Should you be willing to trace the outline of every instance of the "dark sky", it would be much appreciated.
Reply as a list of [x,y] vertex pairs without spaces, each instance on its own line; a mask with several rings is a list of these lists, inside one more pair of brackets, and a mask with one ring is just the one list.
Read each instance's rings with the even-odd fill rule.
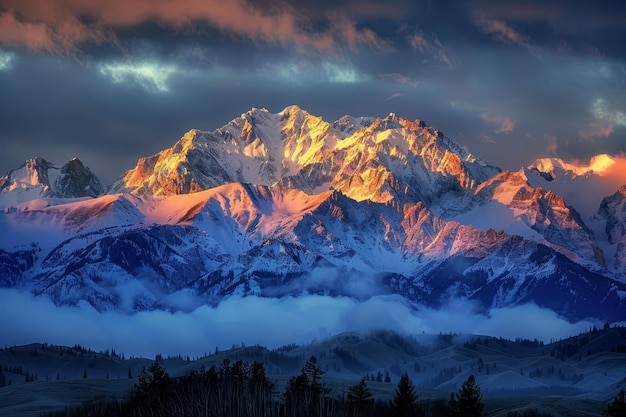
[[586,161],[597,153],[623,154],[626,150],[626,3],[617,1],[538,0],[534,1],[380,0],[256,0],[0,0],[0,175],[37,155],[61,165],[76,155],[107,183],[135,165],[137,159],[169,147],[189,129],[214,130],[252,107],[265,107],[274,113],[293,103],[332,122],[344,114],[382,116],[392,112],[409,119],[421,118],[486,161],[507,169],[517,169],[538,157],[558,156],[564,159]]

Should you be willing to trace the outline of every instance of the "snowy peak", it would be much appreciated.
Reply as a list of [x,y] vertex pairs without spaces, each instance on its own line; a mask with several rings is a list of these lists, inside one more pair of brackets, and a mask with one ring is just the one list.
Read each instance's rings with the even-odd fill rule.
[[17,169],[11,171],[2,177],[0,177],[0,191],[8,190],[9,191],[19,188],[36,187],[49,187],[50,186],[48,178],[48,169],[52,168],[56,168],[53,164],[40,157],[38,157],[29,159]]
[[610,245],[607,249],[612,256],[609,256],[609,265],[613,271],[616,271],[621,281],[626,282],[626,185],[622,185],[617,191],[603,199],[596,214],[592,217],[601,229],[597,233],[599,236],[602,232]]
[[380,202],[386,202],[395,199],[401,202],[412,202],[423,201],[429,203],[447,192],[462,192],[475,187],[483,181],[499,172],[499,168],[491,167],[464,151],[439,131],[427,126],[420,120],[411,121],[400,118],[393,113],[385,118],[374,120],[370,125],[358,130],[338,143],[335,154],[337,170],[333,176],[332,187],[357,200],[370,200]]
[[607,154],[601,154],[592,157],[587,165],[568,163],[559,158],[544,158],[538,159],[528,166],[528,169],[534,169],[545,174],[549,174],[553,178],[568,173],[574,176],[582,176],[592,174],[602,175],[617,162],[616,160]]
[[57,303],[75,304],[86,300],[99,310],[118,309],[125,311],[160,308],[179,292],[212,304],[229,295],[296,295],[309,291],[331,295],[372,296],[363,292],[363,280],[372,279],[375,294],[400,294],[414,301],[434,306],[453,295],[472,300],[486,308],[534,302],[573,319],[592,317],[623,319],[626,306],[626,279],[626,185],[626,158],[599,155],[583,166],[545,158],[514,173],[490,166],[423,121],[404,119],[393,113],[381,118],[344,116],[332,123],[291,105],[276,114],[262,108],[251,109],[214,131],[189,130],[172,147],[142,159],[116,182],[109,194],[94,198],[103,191],[100,182],[77,158],[59,169],[38,157],[0,179],[0,207],[12,206],[0,212],[0,286],[17,286],[37,294],[46,294]]
[[516,172],[505,171],[489,179],[477,187],[473,194],[467,194],[464,201],[457,201],[450,205],[446,217],[468,225],[473,225],[483,230],[489,229],[502,230],[512,235],[517,235],[550,246],[572,259],[590,262],[604,266],[605,261],[603,252],[597,243],[593,233],[575,208],[568,205],[562,197],[551,190],[531,183],[529,179],[535,179],[531,171],[523,168]]
[[49,200],[56,197],[63,199],[68,198],[95,197],[104,193],[104,189],[96,175],[76,157],[60,168],[40,157],[27,160],[23,165],[0,178],[0,208],[6,208],[33,200],[42,199]]
[[54,188],[56,196],[63,198],[96,197],[104,193],[104,188],[95,174],[78,159],[74,158],[61,167],[59,176],[55,179]]
[[25,201],[41,198],[52,197],[52,192],[48,176],[48,169],[58,169],[53,164],[40,157],[36,157],[28,160],[18,168],[9,172],[0,178],[0,209]]
[[127,191],[140,195],[167,195],[194,192],[234,182],[268,185],[276,184],[310,193],[338,190],[353,199],[385,202],[395,199],[409,202],[430,201],[449,191],[460,192],[473,187],[500,171],[474,157],[438,131],[429,127],[421,120],[409,121],[392,113],[383,119],[344,116],[332,124],[294,105],[274,114],[265,109],[252,109],[213,132],[190,131],[171,148],[151,157],[141,159],[136,166],[115,183],[111,192]]
[[299,166],[316,163],[322,149],[335,143],[338,136],[328,123],[294,106],[290,106],[277,114],[271,114],[265,109],[252,109],[213,132],[191,130],[172,147],[148,158],[141,158],[136,167],[129,171],[113,185],[111,192],[129,191],[141,195],[164,195],[181,194],[203,190],[234,182],[270,185],[298,171]]
[[[511,305],[533,301],[551,308],[568,317],[623,317],[624,306],[617,296],[626,287],[590,272],[545,246],[492,229],[482,230],[438,217],[423,203],[405,204],[356,201],[335,190],[313,195],[277,186],[232,183],[197,193],[156,197],[125,194],[111,195],[33,210],[15,211],[0,215],[0,229],[12,225],[14,237],[8,244],[7,260],[26,267],[3,279],[21,283],[36,294],[45,294],[59,304],[78,304],[84,299],[100,311],[114,309],[130,312],[163,307],[168,297],[182,291],[209,303],[233,294],[274,296],[297,295],[307,291],[332,295],[370,296],[379,291],[386,294],[401,294],[414,301],[437,307],[438,302],[454,294],[473,299],[485,307]],[[31,252],[10,252],[16,241],[22,242]],[[376,289],[363,289],[363,279],[375,281]]]
[[348,136],[352,134],[356,131],[366,127],[372,124],[377,118],[371,117],[354,117],[345,115],[333,123],[333,127],[344,135]]
[[601,203],[597,215],[598,218],[606,219],[606,225],[605,229],[609,242],[613,244],[619,242],[622,237],[626,234],[626,185],[624,185],[614,193],[604,198]]
[[617,162],[612,157],[606,154],[601,154],[595,156],[591,158],[588,170],[597,173],[603,173]]

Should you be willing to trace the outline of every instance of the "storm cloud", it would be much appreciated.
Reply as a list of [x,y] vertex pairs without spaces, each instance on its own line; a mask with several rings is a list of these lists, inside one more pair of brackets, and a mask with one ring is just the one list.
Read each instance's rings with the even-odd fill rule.
[[437,128],[481,158],[506,169],[516,169],[546,155],[583,160],[600,153],[626,153],[624,115],[626,111],[626,57],[620,43],[626,28],[617,17],[625,14],[624,6],[613,2],[574,4],[563,0],[512,2],[446,0],[439,2],[372,1],[205,1],[195,0],[150,2],[142,0],[102,2],[88,1],[1,0],[0,5],[0,172],[19,166],[27,157],[40,156],[60,164],[77,155],[108,184],[134,165],[137,159],[169,147],[189,129],[215,130],[252,107],[265,107],[276,113],[293,103],[332,122],[345,114],[383,116],[392,112],[409,119],[419,118]]

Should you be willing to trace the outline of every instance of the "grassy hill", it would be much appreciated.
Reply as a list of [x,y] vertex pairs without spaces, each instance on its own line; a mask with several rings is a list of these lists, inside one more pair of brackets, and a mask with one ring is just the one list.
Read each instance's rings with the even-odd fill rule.
[[508,412],[537,408],[552,416],[597,416],[621,388],[626,388],[626,327],[612,327],[588,332],[574,337],[545,344],[535,340],[509,340],[470,335],[427,335],[403,336],[390,332],[379,332],[366,335],[345,333],[302,346],[291,345],[271,350],[260,346],[234,346],[228,350],[197,358],[190,358],[182,354],[175,357],[133,358],[114,351],[96,352],[81,346],[70,347],[35,344],[0,349],[0,416],[37,416],[40,412],[94,399],[123,398],[133,386],[142,368],[147,367],[156,360],[174,377],[184,374],[190,370],[219,364],[225,359],[263,362],[276,387],[278,396],[291,376],[298,374],[307,358],[314,355],[325,372],[325,382],[334,395],[341,396],[362,377],[366,377],[371,390],[378,399],[391,399],[401,373],[407,372],[417,387],[421,399],[447,399],[472,373],[482,390],[486,406],[484,414],[490,416],[506,416]]

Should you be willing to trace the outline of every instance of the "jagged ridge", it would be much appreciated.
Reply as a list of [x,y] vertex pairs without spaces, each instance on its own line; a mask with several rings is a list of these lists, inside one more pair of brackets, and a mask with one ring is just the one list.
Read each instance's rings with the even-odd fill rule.
[[[578,211],[549,187],[559,182],[554,172],[544,176],[546,164],[508,173],[486,164],[420,120],[408,121],[392,113],[383,119],[345,116],[331,124],[293,105],[274,115],[264,109],[252,109],[214,132],[190,131],[171,148],[142,160],[115,183],[110,194],[96,199],[68,200],[57,197],[99,194],[99,187],[89,170],[74,160],[62,168],[53,193],[35,203],[12,204],[0,217],[0,232],[13,240],[0,242],[1,285],[24,288],[47,295],[60,304],[76,304],[85,299],[99,310],[118,309],[130,312],[156,308],[178,308],[167,301],[179,292],[191,293],[203,302],[215,303],[232,294],[273,296],[296,295],[305,291],[363,297],[381,293],[399,293],[412,300],[436,307],[452,296],[474,299],[487,308],[531,302],[548,307],[571,319],[624,317],[626,286],[603,266],[605,260],[592,231]],[[605,211],[595,216],[615,225],[610,233],[624,221],[607,202]],[[37,185],[52,166],[19,174]],[[605,166],[606,157],[589,166]],[[583,179],[595,178],[593,169]]]
[[111,193],[126,191],[140,195],[169,195],[198,191],[233,182],[241,182],[269,185],[279,182],[289,188],[296,188],[311,193],[335,189],[356,200],[368,199],[381,202],[397,199],[404,201],[430,200],[450,190],[462,191],[475,186],[500,171],[467,153],[441,133],[418,120],[412,122],[391,114],[384,119],[344,117],[333,123],[329,123],[295,106],[291,106],[276,114],[269,113],[266,109],[253,109],[214,132],[190,131],[172,147],[148,158],[140,159],[137,166],[112,185]]

